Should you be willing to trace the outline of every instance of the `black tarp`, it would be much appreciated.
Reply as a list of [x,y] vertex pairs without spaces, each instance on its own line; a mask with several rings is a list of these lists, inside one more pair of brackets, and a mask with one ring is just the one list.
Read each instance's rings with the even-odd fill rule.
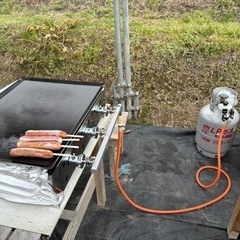
[[[124,135],[124,152],[121,158],[121,165],[130,164],[130,173],[120,175],[120,179],[124,188],[131,198],[143,206],[160,209],[174,209],[192,206],[205,202],[218,196],[226,187],[226,180],[222,176],[219,182],[212,190],[202,190],[195,181],[195,173],[203,165],[216,165],[216,160],[205,157],[198,152],[194,139],[195,135],[195,129],[174,128],[151,126],[128,125],[126,129],[131,131]],[[232,187],[228,195],[221,201],[206,208],[189,213],[170,215],[157,215],[144,213],[132,207],[122,196],[116,186],[115,182],[109,177],[108,160],[106,155],[104,160],[106,172],[106,187],[107,199],[105,207],[97,207],[95,195],[94,195],[88,208],[78,232],[76,239],[83,240],[101,240],[105,239],[124,240],[156,240],[176,240],[224,240],[228,239],[226,230],[230,220],[232,212],[239,194],[240,174],[240,153],[239,149],[240,137],[236,136],[232,147],[222,159],[223,169],[228,172],[232,180]],[[79,199],[90,170],[85,172],[72,196],[68,205],[68,209],[74,209]],[[66,221],[60,220],[53,234],[51,239],[61,239],[66,227]],[[215,172],[210,170],[201,174],[201,177],[205,183],[211,182],[215,176]]]

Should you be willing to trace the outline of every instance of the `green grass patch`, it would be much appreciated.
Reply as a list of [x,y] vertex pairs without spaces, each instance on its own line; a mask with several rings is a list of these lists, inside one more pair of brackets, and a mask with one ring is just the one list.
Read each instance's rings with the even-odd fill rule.
[[[72,13],[69,17],[64,14],[54,15],[34,15],[30,13],[19,15],[14,18],[12,14],[0,16],[0,27],[5,28],[8,26],[16,26],[16,31],[12,33],[14,41],[11,45],[10,51],[19,57],[21,64],[26,65],[38,63],[45,66],[44,61],[49,61],[48,57],[57,61],[56,66],[61,59],[66,63],[67,57],[78,56],[82,55],[85,61],[94,64],[99,61],[101,56],[100,52],[106,51],[109,45],[113,46],[114,42],[113,16],[96,18],[97,12],[88,10],[85,10],[80,13]],[[173,56],[191,54],[199,54],[208,56],[220,54],[226,51],[237,51],[240,47],[240,23],[229,21],[226,22],[216,21],[208,10],[204,11],[197,11],[191,14],[186,14],[180,18],[158,19],[151,20],[142,18],[132,18],[130,22],[131,40],[132,55],[141,56],[141,51],[149,51],[151,54],[161,56],[169,54]],[[23,56],[30,52],[31,57]],[[66,57],[62,56],[66,53]]]
[[[189,87],[203,91],[206,85],[211,83],[208,88],[212,87],[212,83],[222,85],[227,78],[231,85],[238,87],[237,81],[240,77],[238,56],[240,55],[240,24],[236,12],[239,8],[239,0],[220,0],[212,5],[205,8],[197,7],[191,11],[185,12],[181,8],[177,15],[174,10],[172,15],[168,15],[168,6],[162,1],[152,0],[148,2],[136,1],[136,6],[130,9],[130,29],[132,84],[135,89],[139,91],[142,99],[141,114],[142,123],[149,123],[149,114],[158,112],[158,102],[162,100],[170,106],[166,111],[174,109],[174,96],[182,97],[181,92]],[[77,5],[75,1],[60,1],[26,0],[22,6],[19,0],[2,0],[0,4],[0,52],[8,52],[14,60],[28,76],[87,80],[104,82],[108,90],[116,80],[116,58],[114,24],[112,1],[89,1],[84,5]],[[194,95],[192,97],[198,100],[198,96]],[[180,94],[175,92],[176,86]]]
[[213,20],[209,14],[199,13],[185,16],[180,19],[173,18],[165,20],[149,20],[133,19],[131,27],[133,34],[133,42],[142,45],[146,45],[148,41],[152,45],[150,49],[154,48],[154,51],[161,55],[169,54],[174,56],[179,55],[191,54],[211,56],[212,55],[220,54],[226,51],[236,51],[240,49],[240,24],[237,22],[221,22]]
[[[12,30],[7,32],[7,38],[2,36],[2,42],[0,48],[9,48],[9,50],[18,61],[21,66],[34,75],[47,74],[47,76],[56,75],[62,76],[66,71],[77,73],[82,71],[88,79],[93,73],[98,77],[100,75],[95,73],[97,69],[101,76],[114,76],[114,65],[116,64],[115,47],[113,15],[110,15],[110,11],[105,10],[109,15],[102,17],[96,17],[99,12],[86,9],[79,13],[75,13],[47,14],[49,15],[42,14],[34,15],[30,12],[15,17],[11,14],[7,15],[1,15],[0,20],[0,28],[4,29],[8,28]],[[161,57],[172,56],[198,55],[210,57],[218,55],[228,51],[238,51],[240,48],[240,23],[231,21],[223,22],[215,20],[210,10],[204,11],[196,11],[191,14],[186,14],[180,18],[157,19],[131,18],[130,23],[131,45],[131,56],[135,65],[147,54],[153,63]],[[144,62],[141,67],[144,68]]]

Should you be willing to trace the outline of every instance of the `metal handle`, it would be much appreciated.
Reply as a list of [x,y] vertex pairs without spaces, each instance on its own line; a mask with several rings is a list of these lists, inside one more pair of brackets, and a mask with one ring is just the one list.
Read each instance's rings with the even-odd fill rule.
[[114,113],[113,117],[106,132],[101,145],[99,149],[94,162],[91,168],[91,172],[94,173],[98,170],[99,165],[102,159],[106,149],[108,143],[113,131],[115,125],[117,121],[117,120],[122,108],[121,104],[119,104],[116,109]]

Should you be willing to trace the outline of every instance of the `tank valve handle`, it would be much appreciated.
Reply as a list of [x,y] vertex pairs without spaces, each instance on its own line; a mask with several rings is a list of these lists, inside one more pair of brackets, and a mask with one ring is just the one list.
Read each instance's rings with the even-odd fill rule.
[[229,96],[226,94],[221,94],[219,95],[220,99],[220,103],[224,103],[225,101]]
[[230,121],[234,118],[234,111],[231,104],[228,103],[228,101],[226,101],[226,98],[223,102],[218,105],[219,109],[222,110],[222,120],[223,122]]
[[231,104],[226,100],[230,97],[226,94],[220,94],[219,97],[220,98],[219,102],[218,107],[222,112],[222,120],[223,122],[230,121],[234,118],[234,112],[232,104]]
[[234,110],[232,108],[229,112],[230,117],[229,115],[230,119],[232,119],[234,118]]
[[222,109],[222,120],[223,122],[227,121],[229,117],[228,114],[228,110],[226,109]]

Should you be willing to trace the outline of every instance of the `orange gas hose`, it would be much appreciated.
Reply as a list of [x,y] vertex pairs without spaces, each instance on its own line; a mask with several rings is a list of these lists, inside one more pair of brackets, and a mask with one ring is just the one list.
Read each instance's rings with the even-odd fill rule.
[[[122,145],[123,131],[119,128],[118,135],[118,141],[117,152],[115,170],[115,180],[118,187],[121,193],[128,202],[134,207],[144,212],[156,214],[175,214],[184,213],[201,209],[217,202],[226,196],[229,191],[231,187],[231,180],[229,176],[221,167],[221,144],[224,130],[226,129],[226,125],[224,125],[221,130],[221,132],[219,138],[217,149],[218,163],[217,167],[211,166],[205,166],[199,169],[196,174],[196,180],[199,185],[204,189],[208,189],[214,186],[218,183],[221,173],[222,173],[227,180],[227,186],[224,192],[220,195],[214,199],[213,199],[202,204],[191,207],[180,209],[173,209],[167,210],[153,209],[141,206],[133,201],[126,193],[121,184],[118,177],[118,172],[120,161],[121,143]],[[217,171],[217,174],[215,179],[211,184],[207,185],[202,184],[199,179],[199,176],[202,171],[208,169],[213,169]]]

